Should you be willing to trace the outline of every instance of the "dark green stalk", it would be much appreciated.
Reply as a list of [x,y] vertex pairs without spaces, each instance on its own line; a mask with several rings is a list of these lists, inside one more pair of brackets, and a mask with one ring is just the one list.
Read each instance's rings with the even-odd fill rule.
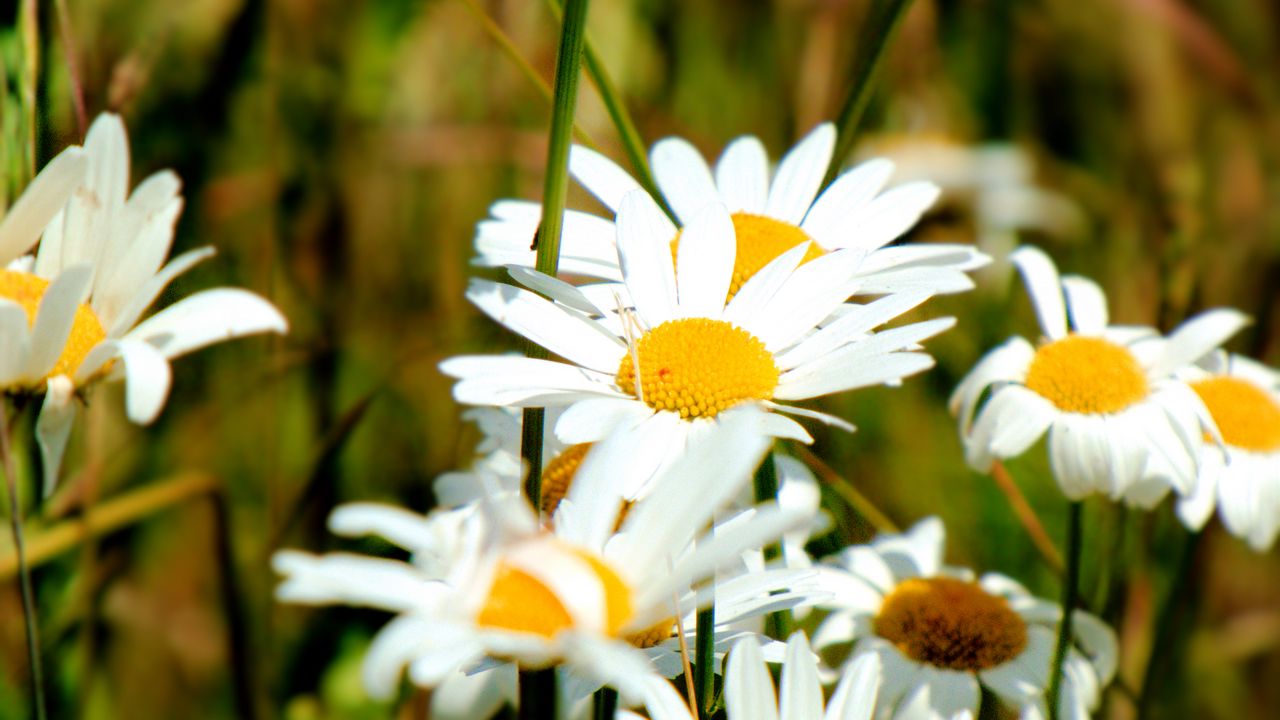
[[850,91],[836,119],[837,142],[823,185],[828,185],[836,178],[843,163],[852,150],[857,128],[870,101],[876,78],[887,48],[909,7],[912,0],[875,0],[872,4],[858,41],[852,69]]
[[47,717],[45,704],[43,676],[38,632],[37,613],[30,570],[26,560],[22,515],[17,488],[18,481],[10,443],[9,402],[5,399],[0,405],[0,465],[5,473],[11,526],[17,560],[26,637],[26,642],[35,715],[38,720],[43,720]]
[[1082,523],[1082,502],[1076,501],[1068,505],[1068,518],[1066,570],[1064,578],[1061,598],[1062,614],[1053,659],[1050,670],[1050,682],[1047,695],[1047,702],[1051,720],[1057,720],[1063,665],[1072,640],[1073,612],[1078,591],[1081,557]]
[[[674,214],[667,205],[657,186],[648,163],[645,145],[617,87],[610,76],[591,39],[587,37],[584,44],[584,57],[587,73],[602,100],[623,145],[624,151],[639,183],[674,220]],[[548,0],[553,12],[558,16],[562,6],[561,0]]]
[[[777,502],[779,486],[776,465],[771,452],[764,459],[756,470],[753,478],[754,498],[757,503]],[[790,633],[793,623],[791,611],[784,610],[768,614],[766,618],[766,633],[777,640],[785,640]],[[771,543],[764,548],[764,556],[766,563],[778,559],[782,554],[780,543]]]
[[518,719],[523,720],[552,720],[557,717],[556,669],[552,667],[538,670],[521,670],[519,674],[518,687],[519,698]]
[[696,632],[694,668],[696,699],[699,720],[710,720],[714,712],[715,698],[714,686],[715,668],[715,646],[714,635],[716,621],[714,602],[705,609],[698,611],[696,618]]
[[618,695],[617,691],[611,688],[605,687],[597,691],[594,696],[594,711],[593,716],[594,720],[613,720],[615,716],[618,704]]
[[1158,612],[1153,630],[1152,648],[1144,674],[1138,701],[1138,719],[1142,720],[1152,715],[1151,711],[1159,688],[1159,681],[1163,676],[1168,662],[1174,654],[1174,643],[1177,638],[1178,620],[1184,605],[1183,592],[1191,575],[1196,546],[1201,532],[1187,532],[1180,549],[1177,568]]
[[[568,184],[567,165],[576,103],[586,19],[589,0],[568,0],[562,24],[556,67],[553,103],[540,226],[534,238],[537,271],[553,276],[557,273],[561,235]],[[520,717],[525,720],[556,717],[556,672],[552,669],[520,672]],[[529,475],[526,484],[527,497],[536,511],[541,505],[542,454],[544,408],[532,408],[524,410],[521,455],[528,461]],[[546,350],[530,343],[526,350],[529,357],[546,357]]]

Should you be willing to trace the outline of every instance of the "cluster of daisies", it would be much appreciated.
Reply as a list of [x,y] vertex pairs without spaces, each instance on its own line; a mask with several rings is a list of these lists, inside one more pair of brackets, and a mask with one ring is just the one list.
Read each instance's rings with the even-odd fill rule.
[[[944,564],[944,525],[935,518],[823,559],[809,557],[806,541],[826,528],[816,481],[804,464],[783,452],[787,442],[810,443],[813,422],[852,432],[848,421],[805,405],[806,400],[871,386],[896,385],[934,365],[921,343],[953,326],[953,318],[894,322],[935,295],[965,291],[989,257],[967,245],[899,242],[940,194],[927,180],[889,186],[894,164],[881,158],[862,163],[823,186],[836,135],[822,124],[773,166],[754,136],[732,141],[712,168],[688,142],[671,137],[654,145],[650,159],[659,197],[601,154],[576,146],[568,158],[571,175],[605,208],[605,215],[566,211],[557,277],[534,271],[541,206],[530,201],[500,200],[476,230],[477,265],[505,268],[513,283],[474,279],[466,295],[486,316],[545,350],[547,359],[514,355],[455,356],[440,365],[484,437],[469,468],[437,478],[438,508],[425,516],[375,503],[342,506],[330,518],[332,532],[349,538],[377,535],[408,552],[407,559],[284,551],[274,558],[285,602],[364,605],[394,614],[367,651],[363,679],[371,696],[393,698],[405,679],[430,690],[433,717],[479,718],[519,702],[522,671],[555,668],[562,717],[589,717],[603,687],[619,693],[618,717],[686,718],[723,712],[728,718],[976,718],[985,699],[1026,718],[1090,717],[1116,670],[1115,634],[1094,615],[1037,598],[1013,578]],[[1218,505],[1228,528],[1262,550],[1275,540],[1280,512],[1280,375],[1218,348],[1246,322],[1237,311],[1210,310],[1165,336],[1150,328],[1110,326],[1102,289],[1082,277],[1061,277],[1045,253],[1026,246],[1009,256],[1026,282],[1045,337],[1035,344],[1016,337],[982,359],[951,400],[968,461],[977,471],[1027,451],[1047,433],[1050,465],[1068,501],[1099,493],[1147,509],[1173,491],[1186,524],[1198,530]],[[547,408],[537,507],[523,494],[522,409]]]

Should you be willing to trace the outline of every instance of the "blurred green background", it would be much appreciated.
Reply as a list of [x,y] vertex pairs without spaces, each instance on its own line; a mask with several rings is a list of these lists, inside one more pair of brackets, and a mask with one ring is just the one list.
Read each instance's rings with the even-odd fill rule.
[[[359,688],[359,659],[383,615],[351,609],[318,610],[276,605],[268,558],[280,546],[334,548],[322,522],[338,501],[384,500],[428,510],[433,476],[468,462],[477,433],[462,423],[437,363],[453,353],[518,348],[515,338],[483,320],[463,300],[473,227],[497,197],[539,197],[550,105],[486,31],[475,10],[492,19],[542,78],[551,79],[558,29],[546,3],[517,0],[354,1],[350,0],[61,0],[1,4],[0,192],[10,202],[28,176],[30,137],[40,164],[78,137],[77,86],[89,117],[108,108],[124,115],[133,149],[133,181],[167,166],[183,176],[187,201],[174,250],[213,244],[220,254],[176,283],[162,302],[219,283],[242,285],[271,297],[293,322],[288,338],[240,340],[178,361],[170,405],[150,429],[129,426],[116,388],[98,389],[73,441],[64,485],[52,500],[30,510],[29,538],[41,555],[35,577],[53,717],[419,717],[426,703],[420,692],[393,706],[370,703]],[[915,0],[888,55],[857,154],[897,156],[905,176],[935,176],[948,193],[911,239],[974,242],[998,255],[1022,241],[1042,244],[1067,271],[1091,275],[1108,289],[1114,320],[1169,328],[1200,308],[1233,304],[1257,319],[1231,348],[1280,364],[1280,8],[1264,0]],[[647,141],[681,133],[713,157],[739,133],[759,134],[775,157],[842,103],[867,0],[620,0],[592,4],[590,31]],[[859,425],[856,435],[820,432],[813,450],[902,527],[933,513],[948,521],[950,560],[1013,575],[1050,598],[1059,587],[991,479],[966,470],[945,397],[981,354],[1013,333],[1034,337],[1037,327],[1019,283],[999,261],[967,295],[934,299],[916,317],[956,314],[959,326],[929,344],[939,367],[899,388],[860,391],[825,404]],[[1214,522],[1190,551],[1187,582],[1173,618],[1180,637],[1160,667],[1155,717],[1264,718],[1280,703],[1280,564],[1277,551],[1256,555]],[[1086,519],[1085,597],[1119,630],[1124,686],[1141,686],[1155,616],[1188,542],[1167,504],[1147,515],[1092,502]],[[27,686],[21,607],[7,532],[0,540],[0,717],[25,717]],[[1008,467],[1060,545],[1065,510],[1039,449]],[[597,94],[584,82],[577,122],[606,153],[624,157]],[[834,491],[825,499],[839,529],[816,550],[870,537],[870,527]],[[1132,700],[1115,688],[1107,694],[1105,717],[1135,717]],[[39,61],[33,97],[24,105],[32,59]],[[597,207],[576,189],[570,206]],[[18,5],[37,21],[24,30]]]

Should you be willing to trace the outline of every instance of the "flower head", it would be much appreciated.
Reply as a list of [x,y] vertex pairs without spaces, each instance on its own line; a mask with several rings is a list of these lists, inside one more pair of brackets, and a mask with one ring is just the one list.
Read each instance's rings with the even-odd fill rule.
[[[721,204],[728,210],[735,231],[736,253],[728,292],[732,294],[780,254],[804,244],[803,262],[835,250],[853,250],[866,258],[858,269],[860,294],[876,294],[923,290],[933,293],[956,292],[973,288],[965,273],[986,264],[989,258],[964,244],[889,244],[910,229],[938,196],[938,188],[929,182],[909,182],[883,192],[895,166],[883,158],[866,162],[843,174],[819,194],[835,145],[834,125],[820,124],[785,155],[771,175],[766,149],[757,137],[744,136],[729,144],[713,170],[691,144],[680,138],[662,139],[652,148],[652,167],[662,198],[674,212],[677,223],[658,213],[651,241],[661,248],[678,248],[684,231],[708,205]],[[614,225],[608,220],[585,212],[566,213],[560,267],[563,272],[617,281],[625,272],[615,241]],[[491,207],[492,218],[478,225],[476,243],[479,264],[534,266],[529,242],[540,220],[540,207],[530,202],[503,200]],[[620,213],[625,196],[641,187],[634,178],[607,158],[582,146],[571,149],[570,170],[577,180],[611,211]]]
[[1050,466],[1067,497],[1076,500],[1096,492],[1147,507],[1157,502],[1172,488],[1183,494],[1194,489],[1203,433],[1214,432],[1200,399],[1173,373],[1209,350],[1244,324],[1243,316],[1231,310],[1211,310],[1185,323],[1164,340],[1152,329],[1109,325],[1105,296],[1095,283],[1079,276],[1060,277],[1051,260],[1037,248],[1023,247],[1011,257],[1025,278],[1045,338],[1036,346],[1017,336],[984,357],[961,382],[951,398],[952,413],[958,416],[968,462],[975,470],[987,471],[995,459],[1019,456],[1048,432]]
[[[129,152],[123,124],[118,116],[104,113],[91,126],[83,148],[71,148],[59,155],[32,185],[29,200],[20,200],[0,231],[0,281],[0,336],[6,357],[0,360],[0,387],[9,392],[43,393],[45,398],[36,431],[43,453],[47,491],[56,479],[61,456],[79,408],[74,395],[96,379],[123,379],[126,384],[126,412],[135,423],[151,423],[163,407],[171,381],[169,360],[210,344],[255,333],[287,331],[287,323],[275,307],[255,294],[234,287],[199,292],[143,320],[146,312],[172,280],[214,252],[209,247],[190,251],[165,264],[183,202],[178,177],[169,171],[155,173],[129,192]],[[34,245],[42,230],[37,254],[19,257]]]
[[[816,418],[850,430],[851,426],[836,417],[783,403],[901,379],[933,366],[932,358],[918,351],[918,343],[954,324],[948,317],[872,333],[872,329],[925,301],[927,292],[894,294],[863,306],[844,302],[860,283],[854,272],[862,260],[855,251],[839,250],[801,264],[808,246],[801,244],[773,260],[728,299],[735,261],[734,228],[724,205],[710,205],[684,229],[675,257],[665,244],[652,242],[654,232],[661,232],[661,212],[644,192],[633,192],[624,200],[618,217],[619,248],[625,273],[624,284],[603,295],[529,271],[513,269],[513,275],[553,299],[511,286],[474,280],[468,296],[491,317],[568,361],[561,362],[512,357],[460,357],[444,362],[441,370],[460,379],[453,394],[462,403],[501,406],[568,406],[554,427],[561,443],[590,443],[617,426],[635,427],[651,444],[638,463],[663,461],[713,421],[741,407],[751,406]],[[806,441],[812,439],[798,423],[773,411],[764,417],[762,433]]]
[[[977,717],[982,687],[990,691],[1007,706],[1021,711],[1034,710],[1045,717],[1045,696],[1061,607],[1035,597],[1013,579],[991,573],[976,579],[969,570],[943,566],[944,528],[937,518],[929,518],[902,535],[884,536],[870,545],[850,547],[824,565],[824,586],[836,600],[818,605],[832,610],[814,635],[814,645],[820,649],[851,643],[850,663],[868,655],[879,656],[883,669],[880,692],[881,708],[896,708],[900,716],[950,718],[966,711]],[[1060,717],[1085,717],[1098,705],[1101,690],[1114,675],[1117,649],[1114,634],[1098,618],[1079,610],[1074,611],[1074,634],[1063,669]]]

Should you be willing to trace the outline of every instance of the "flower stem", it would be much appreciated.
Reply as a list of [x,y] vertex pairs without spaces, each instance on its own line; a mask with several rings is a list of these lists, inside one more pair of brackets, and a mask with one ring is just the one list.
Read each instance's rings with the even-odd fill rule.
[[[666,203],[655,182],[648,162],[644,143],[617,87],[614,83],[596,49],[589,35],[584,43],[584,59],[587,72],[603,103],[617,131],[625,152],[638,182],[659,204],[674,221],[674,214]],[[557,17],[561,14],[562,0],[547,0]]]
[[1070,502],[1068,509],[1068,517],[1066,571],[1064,576],[1061,600],[1062,612],[1055,649],[1051,666],[1047,702],[1051,720],[1057,720],[1063,667],[1067,652],[1071,644],[1074,606],[1077,595],[1080,571],[1082,528],[1082,501]]
[[[561,235],[568,182],[567,165],[578,87],[586,18],[589,0],[568,0],[563,18],[557,59],[551,122],[540,225],[534,237],[537,270],[553,276],[557,273]],[[527,408],[523,414],[521,455],[528,462],[529,474],[526,483],[526,494],[535,512],[541,505],[542,451],[545,412],[543,408]],[[555,668],[534,671],[520,671],[520,718],[555,718],[556,692]],[[531,358],[545,358],[548,354],[545,348],[529,342],[525,353]]]
[[694,670],[697,695],[698,720],[710,720],[714,711],[714,648],[715,612],[714,603],[697,613],[696,620],[695,662]]
[[1169,660],[1177,655],[1173,652],[1179,624],[1179,617],[1186,608],[1186,599],[1183,592],[1191,575],[1197,542],[1201,532],[1186,532],[1181,548],[1176,570],[1155,620],[1151,651],[1144,674],[1137,704],[1138,710],[1137,717],[1142,720],[1153,715],[1152,710],[1159,687],[1159,681],[1163,676]]
[[912,0],[875,0],[871,5],[859,38],[853,66],[850,90],[835,122],[837,130],[837,143],[823,185],[824,187],[832,182],[852,149],[857,127],[869,103],[876,78],[887,48]]
[[[757,503],[777,502],[779,487],[776,464],[770,452],[756,469],[753,480],[754,498]],[[768,614],[766,618],[766,633],[777,640],[785,640],[790,633],[793,622],[793,618],[789,609]],[[766,563],[776,560],[782,556],[781,543],[772,543],[764,547],[763,552]]]
[[1006,496],[1013,511],[1039,552],[1055,573],[1060,575],[1063,571],[1063,559],[1033,509],[1007,469],[1001,462],[997,461],[992,465],[991,474],[998,487]]
[[872,503],[868,498],[855,488],[851,481],[843,477],[805,446],[797,446],[796,450],[801,459],[815,472],[824,483],[838,494],[857,513],[879,533],[897,533],[901,530],[886,514]]
[[9,401],[0,402],[0,464],[3,468],[6,480],[10,518],[21,589],[21,598],[26,634],[26,641],[35,717],[39,720],[46,718],[43,677],[39,646],[37,613],[30,571],[26,561],[22,516],[17,487],[17,478],[10,441]]
[[535,670],[520,670],[518,683],[519,701],[518,716],[519,720],[552,720],[557,717],[556,669],[552,667]]
[[613,720],[616,713],[618,702],[618,695],[617,691],[611,688],[606,687],[596,691],[594,698],[594,711],[593,716],[594,720]]

